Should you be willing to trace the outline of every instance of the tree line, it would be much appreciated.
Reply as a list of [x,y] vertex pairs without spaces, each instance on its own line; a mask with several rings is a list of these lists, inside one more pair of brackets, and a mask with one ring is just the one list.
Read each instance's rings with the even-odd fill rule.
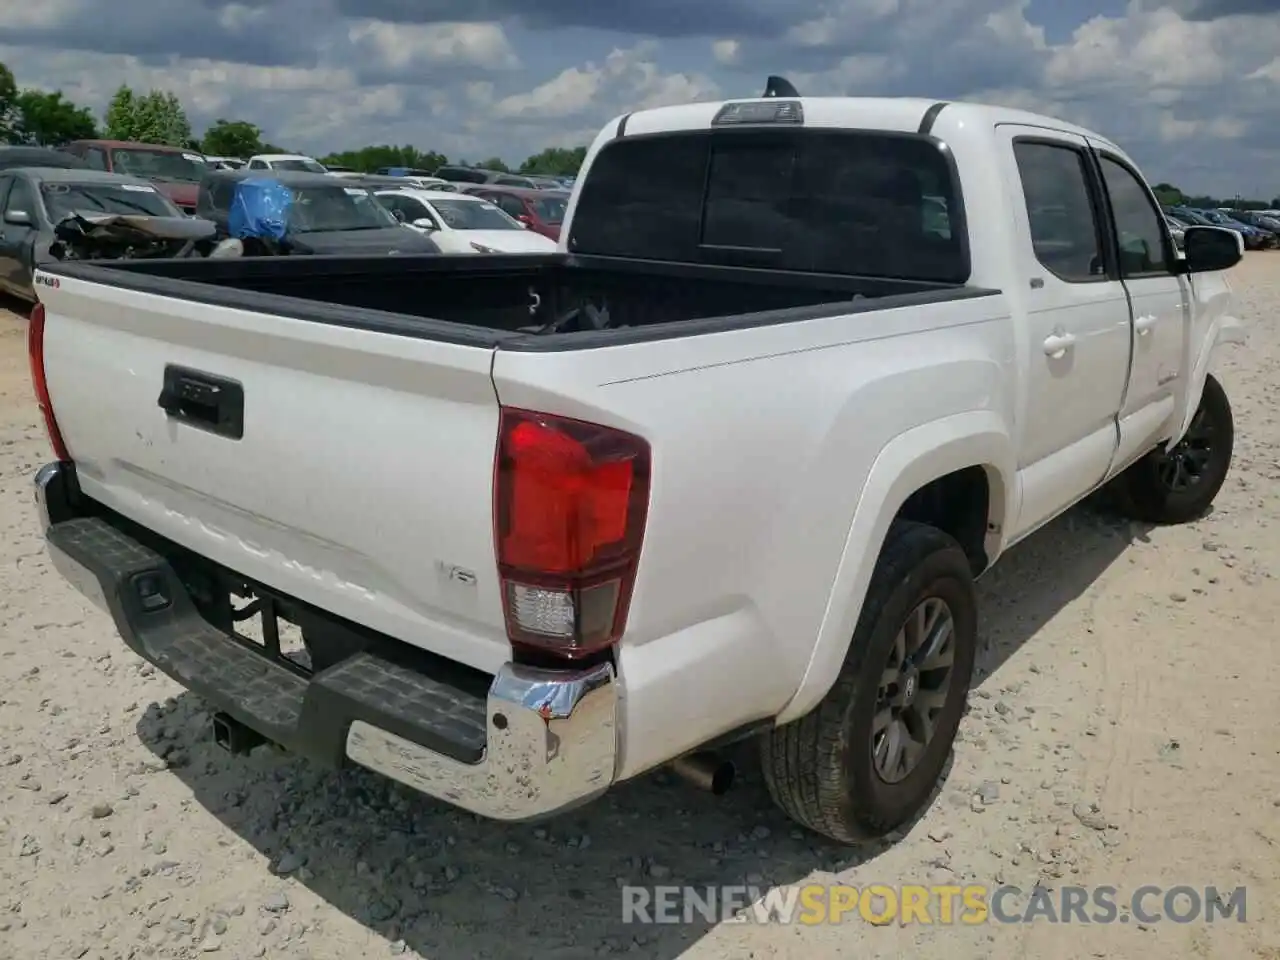
[[[122,85],[115,93],[100,124],[89,109],[74,104],[60,92],[18,87],[11,71],[0,62],[0,143],[52,146],[79,139],[103,138],[187,147],[208,155],[247,158],[258,153],[294,153],[267,140],[262,129],[249,121],[219,118],[196,138],[182,104],[173,92],[160,90],[138,91]],[[363,172],[373,172],[381,168],[400,166],[431,171],[451,161],[445,154],[408,145],[370,145],[358,149],[335,152],[316,158],[323,163],[344,166]],[[586,145],[572,148],[551,147],[529,157],[513,170],[497,156],[469,164],[465,158],[453,158],[452,163],[534,175],[575,176],[585,157]],[[1244,209],[1280,208],[1280,196],[1268,200],[1189,195],[1165,182],[1152,188],[1162,204],[1207,208],[1229,206]]]
[[[185,147],[207,155],[246,158],[259,153],[298,153],[268,141],[262,129],[249,121],[219,118],[199,136],[195,136],[183,105],[173,92],[161,90],[138,91],[124,85],[116,90],[100,122],[89,108],[77,105],[61,92],[19,87],[9,67],[0,62],[0,144],[54,147],[75,140],[101,138]],[[547,148],[513,168],[497,157],[470,162],[465,158],[450,158],[434,150],[423,151],[412,145],[370,145],[358,149],[334,152],[316,158],[322,163],[346,166],[365,173],[385,167],[401,166],[430,171],[448,163],[536,175],[575,176],[585,157],[587,146]]]

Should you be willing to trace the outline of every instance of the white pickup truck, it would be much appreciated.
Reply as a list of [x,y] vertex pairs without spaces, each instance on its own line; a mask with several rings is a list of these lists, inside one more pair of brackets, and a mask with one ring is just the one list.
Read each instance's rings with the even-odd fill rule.
[[[266,740],[324,763],[361,765],[488,818],[530,821],[573,807],[640,773],[669,763],[718,790],[727,780],[713,759],[725,743],[757,738],[771,795],[800,824],[849,843],[897,829],[923,810],[950,751],[972,679],[977,633],[974,581],[1010,547],[1105,483],[1115,486],[1138,519],[1185,522],[1207,510],[1229,470],[1234,432],[1229,403],[1209,367],[1219,343],[1238,338],[1224,271],[1243,256],[1236,233],[1191,226],[1179,258],[1151,190],[1114,142],[1049,117],[959,102],[771,97],[644,110],[611,121],[589,149],[556,252],[518,256],[145,261],[64,264],[41,271],[30,337],[32,372],[56,458],[35,477],[46,540],[60,572],[108,611],[128,647],[209,702],[217,742],[239,752]],[[306,657],[281,646],[282,620],[301,630]]]

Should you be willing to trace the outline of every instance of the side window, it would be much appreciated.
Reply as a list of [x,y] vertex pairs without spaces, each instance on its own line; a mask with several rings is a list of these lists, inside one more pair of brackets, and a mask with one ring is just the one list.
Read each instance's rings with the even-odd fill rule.
[[412,223],[416,220],[423,219],[430,221],[436,229],[440,229],[440,224],[437,219],[432,213],[421,201],[411,198],[405,198],[405,210],[406,222]]
[[249,169],[267,169],[267,165],[263,160],[255,159],[249,163]]
[[228,216],[235,197],[236,187],[236,181],[225,179],[212,180],[210,191],[210,199],[212,211],[215,215],[224,217]]
[[38,215],[35,196],[28,183],[22,179],[14,178],[13,187],[9,194],[4,207],[5,213],[16,211],[26,212],[34,220]]
[[1101,155],[1103,177],[1115,221],[1121,276],[1125,278],[1172,274],[1172,268],[1161,223],[1162,216],[1153,203],[1142,183],[1131,170],[1106,155]]
[[7,197],[14,182],[14,178],[10,176],[8,177],[0,177],[0,212],[8,209],[7,202]]
[[88,165],[92,168],[105,171],[108,170],[107,158],[105,152],[98,148],[89,147],[85,150],[84,157]]
[[1065,144],[1061,146],[1037,142],[1015,142],[1014,151],[1024,194],[1035,256],[1039,262],[1059,278],[1068,282],[1084,282],[1105,278],[1098,223],[1088,185],[1087,162],[1083,152]]
[[410,224],[419,219],[431,219],[434,224],[434,219],[420,202],[410,197],[395,194],[379,197],[380,201],[391,211],[400,213],[403,217],[403,222]]
[[378,194],[376,197],[378,202],[389,211],[394,214],[399,212],[407,221],[409,218],[409,212],[406,208],[403,197],[392,194]]
[[509,195],[501,195],[496,198],[497,205],[505,212],[514,217],[526,216],[527,215],[523,201],[515,196]]

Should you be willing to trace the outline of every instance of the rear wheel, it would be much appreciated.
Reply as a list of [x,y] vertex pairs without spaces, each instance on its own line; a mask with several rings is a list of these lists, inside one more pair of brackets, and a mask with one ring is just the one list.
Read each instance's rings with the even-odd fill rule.
[[1225,482],[1233,456],[1234,430],[1232,411],[1225,391],[1217,379],[1210,375],[1206,379],[1199,404],[1184,437],[1170,450],[1159,449],[1151,451],[1116,478],[1116,488],[1121,509],[1132,518],[1156,524],[1177,524],[1195,520],[1207,512]]
[[837,841],[850,843],[880,837],[916,817],[924,809],[944,769],[966,701],[975,656],[977,611],[971,568],[964,551],[951,537],[931,526],[901,521],[893,524],[876,567],[844,665],[833,687],[809,715],[764,734],[761,746],[765,781],[775,802],[798,823]]

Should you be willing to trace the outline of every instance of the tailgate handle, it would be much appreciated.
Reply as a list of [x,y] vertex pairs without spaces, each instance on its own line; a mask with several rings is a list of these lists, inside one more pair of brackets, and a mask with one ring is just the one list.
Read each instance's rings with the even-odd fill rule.
[[175,365],[166,365],[162,390],[157,403],[170,418],[218,435],[237,440],[242,439],[244,430],[244,392],[241,383],[230,379]]

